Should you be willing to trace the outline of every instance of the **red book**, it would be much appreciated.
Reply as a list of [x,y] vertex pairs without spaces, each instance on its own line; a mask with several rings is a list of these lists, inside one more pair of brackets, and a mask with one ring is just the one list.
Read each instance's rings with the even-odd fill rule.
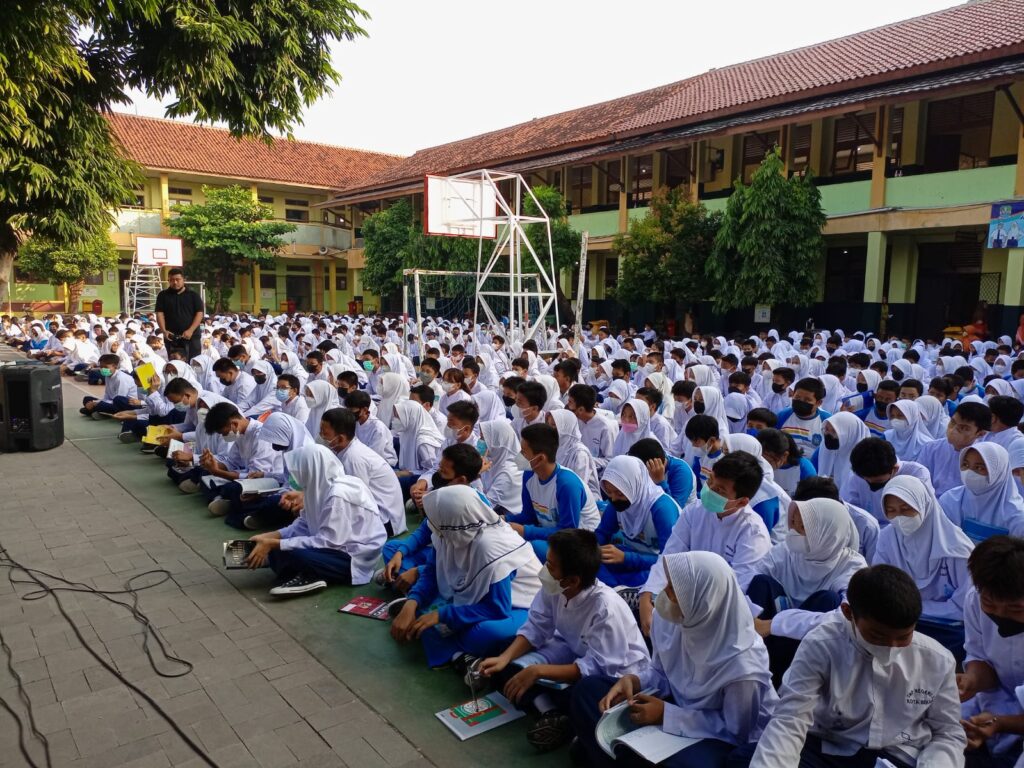
[[366,596],[357,596],[338,609],[339,612],[384,621],[389,620],[389,609],[392,603],[404,600],[400,598],[396,601],[389,601],[378,598]]

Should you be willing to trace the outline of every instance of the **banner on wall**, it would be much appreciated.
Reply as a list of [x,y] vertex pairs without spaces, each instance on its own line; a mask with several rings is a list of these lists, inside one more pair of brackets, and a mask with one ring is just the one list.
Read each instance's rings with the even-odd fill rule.
[[991,210],[991,216],[987,241],[987,248],[1016,248],[1024,246],[1024,201],[1008,201],[993,204]]

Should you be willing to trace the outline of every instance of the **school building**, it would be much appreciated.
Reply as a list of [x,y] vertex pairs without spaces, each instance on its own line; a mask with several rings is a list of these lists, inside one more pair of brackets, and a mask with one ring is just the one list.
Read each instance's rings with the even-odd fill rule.
[[[273,219],[295,224],[296,230],[283,236],[286,242],[274,269],[256,267],[251,275],[237,275],[230,308],[251,311],[265,309],[276,311],[296,310],[347,311],[352,301],[359,311],[377,311],[379,298],[364,293],[361,281],[362,251],[353,251],[355,220],[316,207],[344,185],[359,182],[399,161],[396,156],[308,142],[279,140],[270,145],[254,139],[235,140],[226,130],[176,121],[114,113],[109,117],[111,128],[131,158],[144,168],[144,183],[136,189],[136,204],[114,212],[116,222],[110,234],[120,253],[119,266],[87,281],[82,300],[85,312],[98,300],[107,314],[124,309],[124,287],[129,275],[138,235],[169,235],[165,222],[173,205],[204,203],[203,189],[239,185],[251,189],[252,195],[273,208]],[[64,310],[64,288],[30,282],[30,277],[16,270],[11,294],[15,309]],[[186,280],[197,279],[188,275],[188,249],[185,253]]]
[[[450,174],[484,167],[521,172],[531,184],[553,184],[563,191],[571,206],[573,227],[590,232],[585,315],[640,322],[657,318],[654,307],[622,307],[608,297],[620,270],[611,246],[614,234],[625,231],[629,220],[644,215],[653,191],[660,186],[681,187],[712,210],[723,208],[737,178],[748,180],[769,147],[780,145],[788,174],[814,172],[827,214],[827,254],[821,266],[818,303],[809,309],[773,307],[772,324],[801,327],[810,315],[818,327],[879,330],[884,314],[888,329],[907,334],[936,335],[945,325],[968,323],[980,302],[987,302],[989,327],[1011,332],[1024,308],[1024,248],[986,248],[992,204],[1024,196],[1024,0],[977,0],[950,9],[792,51],[715,70],[668,85],[420,151],[346,187],[320,208],[355,222],[404,196],[422,213],[424,174]],[[753,308],[718,319],[704,306],[698,318],[702,331],[752,328]],[[562,275],[564,293],[575,299],[576,275]]]

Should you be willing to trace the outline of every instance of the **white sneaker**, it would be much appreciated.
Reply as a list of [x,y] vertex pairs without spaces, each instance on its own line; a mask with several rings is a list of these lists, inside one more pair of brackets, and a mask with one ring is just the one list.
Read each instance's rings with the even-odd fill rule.
[[200,485],[190,479],[185,479],[178,484],[178,489],[183,493],[190,494],[195,493],[200,489]]
[[287,581],[271,589],[269,593],[274,596],[293,596],[326,589],[327,583],[322,580],[311,580],[302,575],[298,575]]
[[213,516],[222,517],[226,515],[231,510],[231,504],[229,500],[221,498],[216,498],[208,504],[208,509]]

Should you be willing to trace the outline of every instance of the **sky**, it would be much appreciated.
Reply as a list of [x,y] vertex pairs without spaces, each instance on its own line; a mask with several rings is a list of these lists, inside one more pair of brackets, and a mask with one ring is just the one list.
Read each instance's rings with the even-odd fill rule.
[[[402,154],[673,82],[708,70],[812,44],[956,5],[948,0],[861,0],[857,4],[815,3],[804,0],[689,2],[682,0],[512,0],[356,0],[372,17],[362,24],[370,36],[334,45],[331,59],[344,78],[331,94],[309,108],[293,131],[295,138],[365,149]],[[164,117],[163,104],[134,92],[134,106],[122,109],[142,115]]]

